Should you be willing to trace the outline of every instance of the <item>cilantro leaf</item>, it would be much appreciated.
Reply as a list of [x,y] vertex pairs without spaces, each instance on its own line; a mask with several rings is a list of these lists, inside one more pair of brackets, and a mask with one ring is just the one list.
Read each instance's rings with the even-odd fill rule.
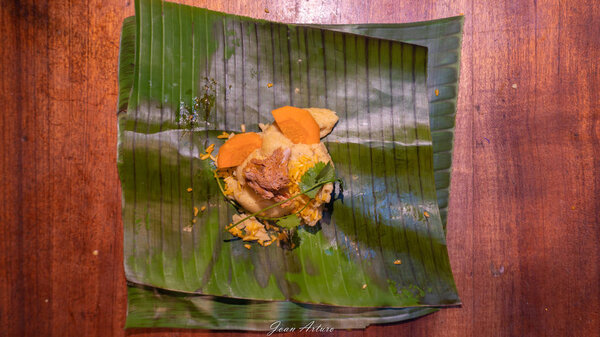
[[293,214],[283,217],[276,221],[276,224],[281,227],[289,228],[293,228],[297,227],[301,224],[301,220],[297,215]]
[[317,181],[316,184],[319,184],[327,182],[335,179],[335,171],[331,163],[327,163],[327,164],[321,171],[317,177]]
[[[331,163],[318,162],[303,175],[299,184],[300,190],[305,191],[316,186],[332,180],[335,178],[335,172]],[[312,190],[305,193],[309,198],[314,198],[320,189],[316,188]]]
[[306,190],[312,187],[316,184],[317,177],[323,169],[325,167],[325,163],[323,162],[318,162],[312,167],[304,173],[299,184],[299,185],[300,190]]

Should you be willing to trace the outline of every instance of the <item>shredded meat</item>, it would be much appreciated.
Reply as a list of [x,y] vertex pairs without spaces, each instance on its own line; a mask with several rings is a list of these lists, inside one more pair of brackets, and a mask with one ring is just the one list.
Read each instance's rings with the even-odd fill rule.
[[290,181],[288,177],[288,163],[291,152],[290,149],[283,150],[279,147],[268,157],[264,159],[252,159],[244,169],[244,174],[249,186],[265,199],[273,199],[276,201],[281,201],[288,198],[288,191],[287,186]]

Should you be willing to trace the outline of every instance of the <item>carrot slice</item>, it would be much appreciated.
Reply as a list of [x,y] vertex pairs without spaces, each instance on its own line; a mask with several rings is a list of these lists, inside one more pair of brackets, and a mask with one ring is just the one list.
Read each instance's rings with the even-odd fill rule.
[[220,147],[217,159],[217,168],[225,168],[237,166],[243,163],[246,158],[255,150],[262,146],[262,139],[259,134],[252,132],[237,134],[228,140]]
[[284,135],[290,139],[293,143],[314,144],[320,142],[320,130],[318,124],[308,110],[303,109],[290,106],[285,106],[274,110],[273,109],[272,114],[277,124]]

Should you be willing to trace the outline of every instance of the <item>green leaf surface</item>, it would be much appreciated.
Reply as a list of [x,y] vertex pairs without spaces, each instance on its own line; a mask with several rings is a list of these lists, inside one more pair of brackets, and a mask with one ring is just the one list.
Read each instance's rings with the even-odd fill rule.
[[333,168],[330,163],[325,164],[324,162],[318,162],[312,167],[303,175],[299,184],[300,191],[308,191],[304,193],[310,198],[314,198],[320,189],[313,187],[315,186],[324,184],[329,181],[335,179],[335,172]]
[[352,24],[330,25],[309,25],[313,27],[351,33],[391,40],[407,42],[428,47],[427,75],[430,124],[433,143],[434,160],[434,172],[438,203],[443,226],[446,226],[450,184],[454,131],[460,67],[460,54],[462,42],[463,16],[458,16],[438,20],[401,24]]
[[[191,298],[196,305],[183,307],[173,304],[171,310],[184,310],[188,316],[199,313],[198,302],[211,307],[220,323],[187,323],[172,317],[171,324],[146,311],[131,310],[134,303],[149,309],[176,295],[134,297],[130,286],[128,326],[175,326],[246,329],[260,325],[264,331],[267,317],[253,320],[246,311],[256,303],[244,301],[239,320],[216,315],[230,305],[194,293],[261,299],[291,299],[295,301],[353,306],[425,306],[459,303],[448,262],[436,192],[434,178],[436,144],[447,142],[439,149],[451,149],[452,137],[430,139],[428,116],[435,120],[425,84],[426,51],[410,45],[305,27],[276,24],[160,2],[137,2],[137,39],[133,76],[127,77],[122,46],[120,76],[121,93],[126,91],[127,79],[134,79],[126,114],[120,114],[119,172],[123,184],[126,268],[129,281],[177,291],[178,296]],[[235,130],[239,122],[255,128],[250,122],[268,122],[269,109],[283,105],[330,107],[342,116],[327,145],[340,174],[349,186],[342,199],[334,202],[330,221],[316,233],[299,230],[300,247],[284,254],[276,247],[249,251],[229,241],[219,229],[231,220],[232,210],[222,199],[209,173],[210,165],[196,158],[198,152],[210,143],[220,144],[215,137],[223,130]],[[179,104],[203,96],[203,79],[216,79],[219,87],[215,95],[215,109],[192,131],[174,121]],[[334,319],[348,327],[413,318],[426,312],[412,309],[371,309],[379,316],[371,320],[359,313]],[[192,222],[190,210],[199,203],[209,207],[190,232],[183,230]],[[290,302],[265,302],[283,312],[297,305]],[[300,320],[310,319],[310,310],[290,310]],[[389,265],[398,254],[407,270]],[[267,81],[275,84],[271,89],[266,86]],[[267,319],[282,317],[276,313]],[[418,32],[419,26],[407,27]],[[391,315],[389,310],[402,310]]]
[[283,217],[276,221],[276,224],[281,227],[288,228],[295,228],[301,225],[301,220],[296,214],[292,214],[287,216]]
[[256,301],[187,294],[134,285],[128,285],[128,312],[126,324],[127,329],[133,327],[196,328],[222,330],[270,331],[275,322],[280,322],[282,327],[295,328],[298,332],[312,322],[314,327],[319,326],[336,329],[360,329],[372,324],[390,323],[413,319],[439,310],[429,307],[422,307],[395,309],[356,308],[303,304],[288,302]]

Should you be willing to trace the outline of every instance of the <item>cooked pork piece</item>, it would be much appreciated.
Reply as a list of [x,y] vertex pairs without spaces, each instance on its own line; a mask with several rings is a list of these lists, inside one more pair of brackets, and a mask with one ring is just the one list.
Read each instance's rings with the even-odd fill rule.
[[249,186],[265,199],[272,199],[276,201],[281,201],[288,198],[288,190],[287,186],[290,181],[288,175],[288,163],[291,153],[290,149],[283,150],[279,147],[268,157],[264,159],[252,159],[244,169],[244,174]]

